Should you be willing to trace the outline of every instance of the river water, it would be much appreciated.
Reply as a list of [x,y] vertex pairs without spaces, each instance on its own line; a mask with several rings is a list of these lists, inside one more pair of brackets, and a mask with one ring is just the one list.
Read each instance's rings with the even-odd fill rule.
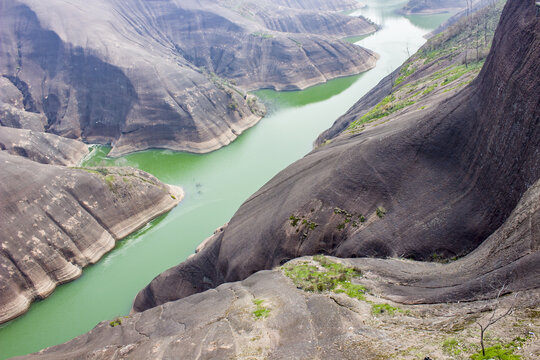
[[83,166],[133,166],[151,173],[166,183],[182,186],[187,194],[183,202],[169,213],[155,220],[136,233],[117,243],[117,247],[96,264],[85,269],[81,278],[61,286],[47,299],[33,304],[26,314],[0,327],[0,359],[30,353],[71,339],[89,330],[101,321],[128,314],[135,295],[159,273],[185,260],[202,240],[230,219],[240,204],[278,172],[310,151],[315,138],[384,77],[400,65],[425,42],[423,36],[448,18],[451,14],[403,17],[394,12],[405,4],[403,0],[363,0],[369,6],[354,13],[366,16],[383,27],[379,32],[361,39],[358,43],[381,54],[376,68],[360,75],[332,80],[328,83],[297,92],[257,91],[258,96],[268,105],[268,114],[258,125],[248,130],[229,146],[209,154],[199,155],[159,150],[144,151],[116,159],[107,158],[108,147],[96,147]]

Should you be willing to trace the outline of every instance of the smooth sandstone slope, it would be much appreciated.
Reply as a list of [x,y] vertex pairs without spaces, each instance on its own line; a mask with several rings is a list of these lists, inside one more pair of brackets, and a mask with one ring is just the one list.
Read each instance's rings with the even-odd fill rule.
[[[75,156],[87,154],[71,141],[54,135],[37,133],[34,137],[22,133],[18,154],[24,153],[30,158],[36,157],[32,150],[46,149],[37,155],[42,164],[17,155],[11,155],[9,150],[0,151],[0,161],[2,168],[0,175],[0,324],[26,312],[32,301],[47,297],[57,285],[74,279],[82,275],[82,268],[97,261],[115,245],[115,241],[138,229],[152,219],[166,212],[176,205],[184,197],[181,189],[163,184],[152,176],[139,170],[130,168],[103,168],[81,169],[49,164],[64,164],[72,162]],[[53,149],[63,149],[54,156]],[[0,127],[0,138],[6,134]]]
[[537,35],[540,30],[534,4],[511,0],[506,4],[490,53],[480,74],[471,84],[437,106],[408,113],[358,134],[346,136],[312,152],[280,173],[245,202],[224,229],[207,242],[204,248],[185,262],[157,276],[135,299],[133,310],[140,311],[214,287],[224,282],[244,279],[258,270],[269,269],[299,256],[323,253],[345,258],[364,257],[399,257],[422,260],[465,256],[476,248],[502,225],[523,195],[540,177],[540,108],[536,94],[540,93],[538,74],[540,44]]
[[[370,69],[375,65],[376,56],[368,50],[338,40],[342,36],[363,34],[375,31],[375,27],[363,18],[353,18],[316,9],[289,8],[272,6],[270,2],[188,1],[98,0],[82,4],[60,0],[44,2],[36,0],[1,0],[0,5],[0,74],[19,90],[24,101],[24,108],[4,105],[0,109],[11,121],[2,120],[3,125],[37,130],[40,125],[48,132],[93,143],[112,143],[112,157],[149,148],[166,148],[200,153],[215,150],[230,143],[243,131],[256,123],[264,113],[263,107],[243,89],[270,87],[278,89],[297,89],[323,82],[335,77],[353,74]],[[266,27],[262,13],[274,23],[282,14],[287,14],[282,27]],[[335,0],[327,2],[337,8],[349,7],[349,2]],[[327,34],[311,33],[321,22],[326,24]],[[312,2],[299,0],[294,4],[307,6]]]

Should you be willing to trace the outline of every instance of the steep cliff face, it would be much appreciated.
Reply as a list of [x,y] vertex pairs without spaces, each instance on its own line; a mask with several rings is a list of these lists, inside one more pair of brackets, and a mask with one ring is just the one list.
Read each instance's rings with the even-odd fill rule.
[[0,160],[2,167],[0,180],[0,324],[25,312],[33,300],[47,297],[57,285],[74,279],[80,276],[84,267],[95,262],[114,247],[115,241],[126,236],[152,219],[168,211],[181,200],[183,195],[181,189],[165,185],[150,175],[139,170],[128,168],[111,169],[107,168],[81,169],[49,164],[72,165],[88,152],[86,146],[78,141],[66,139],[53,135],[0,127]]
[[[290,9],[293,13],[284,21],[283,30],[278,26],[269,29],[262,19],[243,12],[245,4],[239,8],[226,1],[188,1],[180,3],[171,0],[155,1],[94,1],[83,6],[58,0],[45,3],[36,0],[1,1],[0,8],[0,72],[3,76],[0,88],[16,87],[24,106],[0,105],[3,125],[37,130],[41,127],[49,132],[90,142],[113,144],[112,156],[149,148],[165,148],[195,152],[208,152],[228,144],[247,128],[255,124],[265,112],[254,98],[232,83],[236,83],[247,89],[270,87],[281,89],[303,88],[336,77],[361,72],[374,66],[376,58],[371,52],[339,41],[338,37],[372,32],[376,29],[366,20],[312,10]],[[270,19],[276,20],[275,7],[265,3],[257,8],[264,8]],[[327,23],[325,35],[310,33],[320,23]],[[286,13],[286,8],[280,8],[279,13]],[[295,31],[293,36],[282,31]]]
[[538,61],[540,57],[539,26],[534,3],[512,0],[507,3],[493,42],[493,47],[479,76],[468,86],[450,98],[441,97],[437,106],[402,114],[391,121],[355,134],[350,134],[314,151],[280,173],[243,204],[224,230],[216,235],[192,258],[160,275],[139,293],[134,304],[134,310],[139,311],[213,287],[223,282],[243,279],[258,270],[271,268],[290,259],[309,254],[324,253],[346,258],[370,256],[381,257],[402,257],[420,260],[459,257],[471,252],[503,224],[522,196],[540,177],[540,106],[536,94],[540,93],[538,78]]

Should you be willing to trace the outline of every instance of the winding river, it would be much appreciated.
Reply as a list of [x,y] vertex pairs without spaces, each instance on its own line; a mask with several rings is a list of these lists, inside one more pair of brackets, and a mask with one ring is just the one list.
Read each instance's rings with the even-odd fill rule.
[[133,166],[152,173],[164,182],[182,186],[187,194],[184,201],[171,212],[155,220],[136,233],[117,243],[116,248],[95,265],[86,268],[81,279],[61,286],[47,299],[33,304],[27,314],[0,326],[0,359],[25,354],[66,341],[88,331],[100,321],[129,313],[131,303],[137,292],[162,271],[181,262],[194,252],[195,247],[217,228],[229,220],[241,203],[279,171],[311,150],[314,139],[363,95],[419,48],[425,41],[423,36],[448,18],[451,14],[405,17],[397,14],[396,10],[403,6],[404,0],[363,0],[369,6],[353,13],[363,15],[383,26],[379,32],[361,39],[358,43],[381,54],[376,68],[361,75],[337,79],[303,91],[278,93],[270,90],[257,91],[258,96],[268,105],[269,113],[258,125],[244,133],[231,145],[210,154],[198,155],[160,150],[145,151],[116,159],[107,158],[108,147],[95,147],[83,166]]

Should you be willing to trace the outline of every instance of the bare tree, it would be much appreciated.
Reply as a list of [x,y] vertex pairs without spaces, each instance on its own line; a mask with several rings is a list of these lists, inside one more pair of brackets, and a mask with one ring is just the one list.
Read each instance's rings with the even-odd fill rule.
[[509,315],[513,312],[514,309],[513,302],[506,311],[497,315],[497,311],[500,305],[500,298],[504,293],[507,288],[506,283],[498,291],[496,299],[496,303],[492,311],[491,315],[486,323],[482,324],[480,321],[476,321],[476,323],[480,328],[480,343],[482,351],[482,355],[485,356],[484,336],[486,331],[489,327],[497,322],[503,318]]

